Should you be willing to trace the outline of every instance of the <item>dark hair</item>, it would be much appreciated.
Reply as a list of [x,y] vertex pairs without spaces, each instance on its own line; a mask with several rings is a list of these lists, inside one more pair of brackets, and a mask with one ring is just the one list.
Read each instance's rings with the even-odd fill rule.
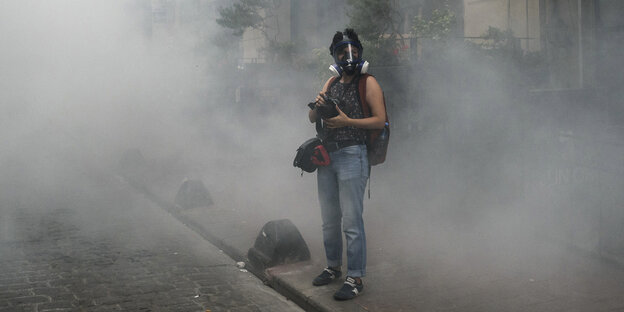
[[346,28],[343,32],[337,31],[334,36],[331,44],[329,47],[330,55],[333,55],[334,46],[343,40],[345,36],[350,40],[356,42],[361,46],[361,43],[356,32],[351,28]]

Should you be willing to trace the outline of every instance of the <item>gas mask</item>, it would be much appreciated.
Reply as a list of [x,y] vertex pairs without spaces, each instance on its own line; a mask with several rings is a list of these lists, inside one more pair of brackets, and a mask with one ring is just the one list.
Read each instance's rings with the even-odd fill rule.
[[343,40],[334,45],[332,53],[334,58],[335,64],[332,64],[329,68],[332,73],[336,76],[342,76],[343,73],[347,75],[352,75],[356,73],[366,73],[369,65],[370,64],[362,59],[362,46],[357,42],[351,40],[345,35]]

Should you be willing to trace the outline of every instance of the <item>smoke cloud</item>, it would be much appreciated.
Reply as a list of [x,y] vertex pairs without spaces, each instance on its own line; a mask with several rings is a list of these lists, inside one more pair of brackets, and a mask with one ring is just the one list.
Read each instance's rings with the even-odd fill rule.
[[[243,75],[257,75],[256,82],[271,94],[256,101],[237,101],[236,88],[242,86],[241,72],[228,63],[238,47],[223,50],[223,32],[211,18],[182,22],[174,25],[146,23],[144,1],[3,1],[0,5],[0,142],[0,203],[4,217],[17,208],[45,211],[48,207],[98,201],[102,207],[105,195],[98,196],[98,176],[118,172],[120,158],[129,150],[138,149],[155,170],[147,174],[150,184],[172,200],[183,178],[201,178],[223,206],[242,208],[248,221],[291,217],[318,257],[322,258],[315,175],[301,175],[291,165],[297,145],[316,133],[307,119],[306,105],[317,93],[310,83],[318,69],[307,71],[282,69],[265,73],[248,65]],[[382,267],[425,267],[442,272],[444,266],[466,263],[492,263],[494,272],[509,274],[509,268],[527,264],[522,270],[536,269],[537,263],[526,263],[527,253],[541,254],[546,236],[593,248],[603,231],[621,231],[621,224],[603,222],[606,228],[596,228],[590,220],[618,214],[622,181],[620,172],[595,173],[621,169],[621,147],[590,142],[594,140],[621,142],[622,129],[603,103],[618,107],[621,98],[589,98],[587,102],[564,106],[569,97],[518,95],[520,80],[461,45],[448,48],[446,62],[435,68],[391,68],[408,79],[392,79],[379,68],[370,67],[386,93],[393,133],[386,163],[372,169],[370,200],[365,201],[365,218],[370,244],[369,264]],[[11,218],[2,218],[0,235],[11,235]],[[405,278],[422,273],[408,269]],[[325,34],[328,43],[333,32]],[[83,185],[86,176],[92,182]]]

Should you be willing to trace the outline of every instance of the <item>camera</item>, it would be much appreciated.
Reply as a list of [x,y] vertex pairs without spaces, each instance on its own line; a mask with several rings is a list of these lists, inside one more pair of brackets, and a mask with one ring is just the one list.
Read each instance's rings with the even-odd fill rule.
[[[329,97],[325,95],[323,95],[323,100],[324,98],[325,103],[318,106],[318,111],[321,117],[321,118],[326,119],[332,118],[338,115],[339,114],[335,106],[340,104],[340,100],[338,99]],[[309,109],[314,109],[315,105],[315,103],[310,103],[307,105],[311,108]]]

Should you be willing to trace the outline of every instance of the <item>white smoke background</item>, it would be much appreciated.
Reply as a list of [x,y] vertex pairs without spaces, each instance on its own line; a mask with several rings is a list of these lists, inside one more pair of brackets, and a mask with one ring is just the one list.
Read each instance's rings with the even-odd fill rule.
[[[259,86],[280,86],[278,100],[236,101],[236,89],[253,70],[237,71],[237,47],[215,22],[215,8],[206,8],[206,18],[201,23],[145,28],[144,1],[79,2],[75,1],[5,1],[0,4],[0,141],[0,201],[2,216],[11,215],[15,209],[31,209],[44,213],[53,206],[81,206],[86,216],[119,203],[100,191],[109,180],[100,177],[119,174],[119,161],[129,151],[139,151],[147,163],[146,180],[154,192],[171,201],[184,178],[202,179],[215,201],[215,208],[237,214],[249,229],[258,229],[268,220],[292,218],[313,251],[313,258],[322,262],[321,227],[314,174],[303,174],[291,166],[295,150],[304,140],[315,135],[314,125],[307,120],[307,104],[316,94],[310,83],[318,68],[309,72],[281,69],[256,75]],[[541,103],[517,95],[518,82],[483,58],[475,58],[461,46],[448,50],[450,62],[444,65],[451,74],[423,79],[417,66],[408,73],[419,86],[401,85],[405,81],[378,78],[388,101],[392,133],[386,164],[372,168],[370,200],[365,199],[365,218],[369,247],[369,268],[372,273],[378,268],[393,269],[396,276],[407,280],[426,273],[453,279],[479,275],[469,270],[487,267],[489,276],[532,272],[553,273],[539,264],[546,257],[556,258],[560,255],[541,251],[554,250],[547,237],[574,237],[596,229],[582,228],[583,223],[570,220],[585,212],[595,216],[594,207],[569,214],[568,206],[580,207],[578,198],[591,202],[605,195],[604,205],[617,210],[619,197],[613,194],[622,181],[616,174],[608,180],[578,171],[571,173],[558,168],[573,168],[578,158],[618,163],[618,150],[597,152],[601,147],[569,143],[578,135],[621,139],[621,132],[598,106],[575,107],[578,117],[566,120],[557,100]],[[392,88],[422,91],[401,99],[393,97]],[[1,218],[0,235],[11,235],[11,218]],[[558,179],[568,181],[579,176],[575,183],[552,184]],[[452,268],[462,268],[456,273],[445,275]],[[555,122],[562,124],[563,133],[558,132]],[[604,102],[619,103],[620,99],[610,98]],[[322,36],[330,42],[333,31]]]
[[[92,222],[103,209],[133,209],[104,190],[120,176],[120,161],[126,154],[139,153],[146,164],[138,164],[148,186],[162,198],[172,201],[184,178],[202,179],[219,207],[240,207],[251,212],[246,221],[262,215],[257,227],[269,220],[284,217],[284,204],[295,205],[301,196],[284,190],[296,177],[306,182],[312,206],[316,203],[311,176],[302,179],[291,164],[295,149],[305,137],[314,135],[314,130],[301,125],[307,123],[305,103],[315,95],[291,90],[282,92],[283,103],[262,101],[239,103],[235,101],[236,87],[240,86],[237,39],[229,36],[215,22],[217,11],[213,2],[180,3],[177,23],[173,25],[152,23],[155,2],[143,1],[80,2],[76,1],[6,1],[0,4],[0,54],[1,82],[0,163],[3,214],[2,235],[9,236],[12,231],[12,215],[20,210],[30,210],[43,216],[53,209],[65,206],[75,208],[90,225],[104,227],[108,222]],[[257,78],[282,83],[297,81],[299,77],[285,71]],[[186,4],[204,11],[182,16]]]
[[[371,262],[387,263],[399,260],[398,268],[415,267],[427,267],[431,275],[441,278],[455,278],[469,285],[474,275],[508,277],[516,272],[517,261],[526,261],[521,255],[536,251],[527,245],[532,239],[534,223],[522,200],[523,195],[521,152],[527,147],[523,145],[523,108],[510,95],[516,81],[508,81],[504,72],[485,59],[477,56],[464,44],[448,44],[445,61],[413,68],[412,80],[421,84],[411,103],[421,102],[417,108],[395,108],[393,116],[396,131],[392,139],[387,164],[373,169],[371,181],[373,196],[367,207],[368,219],[372,229],[378,228],[377,236],[392,237],[394,244],[401,246],[398,257],[384,258],[385,241],[373,247]],[[407,279],[422,276],[422,270],[406,270]],[[378,220],[384,220],[382,227],[372,225]],[[410,125],[411,131],[400,129]],[[433,76],[437,71],[441,77]]]
[[[620,207],[621,196],[617,190],[623,183],[618,167],[622,133],[615,114],[621,99],[606,90],[596,93],[566,90],[530,90],[518,73],[522,68],[479,55],[465,43],[449,45],[447,55],[442,64],[425,64],[411,68],[412,81],[418,81],[417,108],[396,107],[391,117],[397,130],[392,138],[387,163],[372,171],[373,198],[366,207],[368,234],[392,238],[392,243],[400,247],[399,257],[386,258],[387,241],[377,241],[371,248],[370,262],[400,268],[418,268],[402,272],[408,279],[429,276],[456,281],[464,287],[478,287],[482,278],[512,278],[518,281],[543,280],[561,273],[571,254],[595,256],[606,250],[616,253],[620,245],[612,236],[622,232]],[[539,75],[537,80],[548,81],[547,76]],[[384,225],[374,225],[383,219]],[[570,253],[571,246],[577,253]]]
[[[121,153],[128,148],[139,148],[148,153],[170,153],[185,146],[180,137],[192,137],[194,133],[187,125],[199,103],[199,88],[206,85],[205,65],[192,51],[196,38],[186,36],[150,41],[144,30],[139,2],[7,1],[1,4],[0,15],[2,84],[2,111],[1,134],[3,145],[0,156],[2,160],[3,207],[7,212],[14,209],[44,212],[63,206],[80,206],[84,211],[93,212],[108,205],[97,183],[114,172]],[[10,219],[4,218],[3,234],[10,233]]]

